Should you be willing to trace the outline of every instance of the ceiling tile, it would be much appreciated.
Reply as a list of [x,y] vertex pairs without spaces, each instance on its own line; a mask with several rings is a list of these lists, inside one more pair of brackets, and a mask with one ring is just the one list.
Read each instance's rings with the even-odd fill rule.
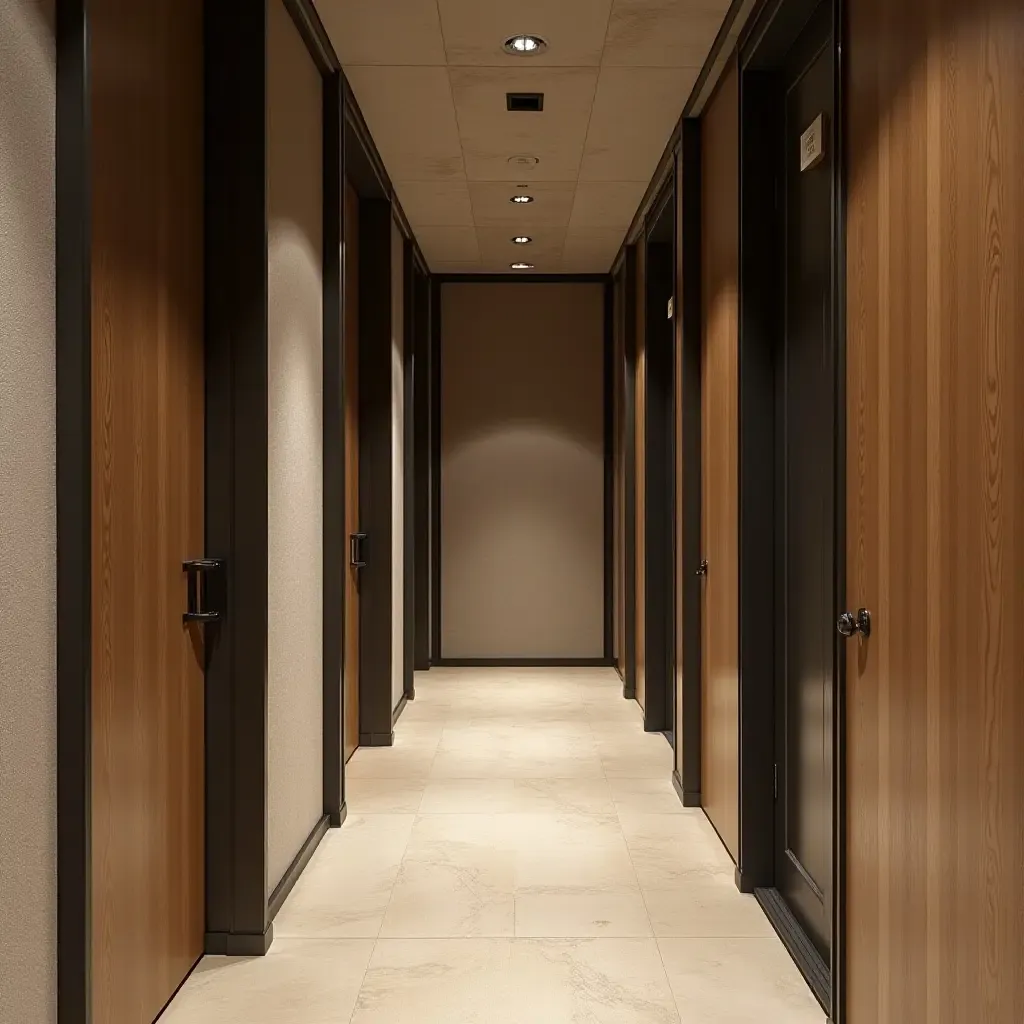
[[463,180],[453,181],[427,181],[395,182],[395,188],[407,218],[414,227],[439,225],[474,226],[473,212],[467,183]]
[[642,181],[628,182],[603,182],[580,182],[577,188],[570,223],[573,228],[628,227],[643,197],[646,186]]
[[526,229],[522,233],[530,236],[533,240],[529,245],[515,245],[511,240],[512,234],[503,228],[477,228],[477,236],[481,260],[510,263],[518,260],[536,263],[544,260],[561,258],[566,229],[563,227]]
[[[503,66],[519,67],[528,62],[532,66],[596,66],[600,63],[612,0],[519,0],[515,3],[488,3],[481,0],[438,0],[445,46],[449,62],[454,65]],[[507,38],[522,33],[539,35],[550,44],[545,53],[527,57],[506,54],[501,47]]]
[[615,256],[625,235],[626,228],[618,229],[599,228],[595,229],[571,228],[567,232],[563,250],[563,261],[567,263],[582,264],[592,262],[603,264],[605,270]]
[[729,0],[614,0],[603,61],[604,66],[689,67],[701,68],[729,7]]
[[641,181],[646,185],[650,180],[697,76],[698,68],[602,68],[580,173],[580,181]]
[[429,67],[350,67],[346,73],[391,179],[406,182],[448,180],[462,178],[465,171],[446,69]]
[[446,226],[424,226],[416,229],[416,237],[425,256],[429,262],[469,262],[478,260],[480,255],[476,236],[476,229],[472,227]]
[[360,65],[445,65],[445,56],[436,0],[389,0],[385,3],[368,0],[316,0],[316,6],[337,54],[343,66]]
[[[469,190],[476,224],[481,227],[500,227],[510,230],[527,226],[568,226],[572,210],[575,182],[530,182],[526,188],[517,187],[523,184],[522,179],[502,182],[469,182]],[[535,196],[535,203],[521,205],[510,203],[509,198],[521,191]]]
[[[466,164],[466,173],[470,180],[506,180],[514,175],[522,180],[573,180],[577,178],[598,77],[597,68],[536,68],[528,69],[450,68],[451,84]],[[506,92],[544,92],[544,110],[538,114],[506,111]],[[538,165],[532,170],[516,169],[510,173],[509,157],[528,154],[539,159]]]

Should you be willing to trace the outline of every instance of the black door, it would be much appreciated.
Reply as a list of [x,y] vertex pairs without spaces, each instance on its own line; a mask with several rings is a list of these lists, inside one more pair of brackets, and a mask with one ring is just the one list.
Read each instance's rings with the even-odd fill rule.
[[829,4],[822,5],[789,54],[784,88],[784,324],[778,369],[779,515],[777,519],[777,609],[781,611],[777,669],[776,751],[778,796],[775,864],[776,888],[825,961],[829,963],[833,861],[833,691],[834,685],[836,358],[833,332],[832,157],[828,144],[833,114],[833,54]]

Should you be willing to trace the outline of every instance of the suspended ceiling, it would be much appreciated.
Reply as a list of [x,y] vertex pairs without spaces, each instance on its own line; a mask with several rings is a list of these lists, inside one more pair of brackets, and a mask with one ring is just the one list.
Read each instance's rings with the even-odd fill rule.
[[[503,273],[517,259],[534,263],[536,273],[604,273],[610,266],[727,11],[726,0],[397,0],[318,0],[317,6],[427,261],[437,273]],[[548,50],[535,56],[510,56],[502,50],[504,39],[525,32],[545,38]],[[544,92],[544,112],[507,112],[506,92]],[[515,205],[508,198],[519,191],[535,196],[533,204]],[[536,167],[528,168],[509,159],[536,157]],[[512,245],[513,235],[530,235],[530,245]]]

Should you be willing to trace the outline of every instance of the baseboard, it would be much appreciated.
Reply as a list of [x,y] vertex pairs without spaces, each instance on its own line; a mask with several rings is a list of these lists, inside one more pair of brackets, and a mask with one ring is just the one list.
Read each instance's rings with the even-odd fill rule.
[[329,816],[329,822],[330,828],[340,828],[347,818],[347,804],[343,802],[339,812],[332,812]]
[[404,693],[398,704],[393,711],[392,722],[393,727],[398,721],[405,709],[409,699]]
[[683,806],[689,808],[698,808],[702,806],[700,791],[686,791],[679,776],[678,772],[673,771],[672,776],[672,780],[673,786]]
[[636,690],[635,685],[631,686],[624,683],[623,690],[623,698],[627,700],[636,700]]
[[623,672],[621,667],[616,658],[613,661],[613,666],[615,670],[621,681],[625,682],[625,676]]
[[272,922],[308,863],[320,842],[330,827],[330,817],[325,814],[317,823],[305,841],[271,895],[268,906],[268,916]]
[[378,747],[393,746],[394,742],[394,731],[386,733],[359,733],[359,746]]
[[456,668],[613,668],[615,664],[611,659],[601,658],[441,658],[434,661],[434,665],[439,667]]
[[828,1012],[830,1008],[831,994],[830,969],[776,888],[756,888],[754,895],[823,1009]]
[[204,954],[209,955],[252,957],[267,955],[273,941],[273,924],[269,922],[264,933],[242,933],[208,932],[204,934]]

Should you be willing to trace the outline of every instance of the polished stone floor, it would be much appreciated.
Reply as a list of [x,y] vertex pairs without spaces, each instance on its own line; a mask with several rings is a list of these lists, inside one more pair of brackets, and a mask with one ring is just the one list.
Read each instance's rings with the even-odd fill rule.
[[168,1024],[755,1024],[823,1024],[823,1014],[755,902],[735,891],[732,863],[703,813],[682,808],[670,782],[670,749],[662,735],[643,734],[637,704],[623,700],[619,678],[610,670],[436,670],[417,677],[417,697],[398,722],[394,748],[358,750],[348,768],[348,821],[327,836],[275,921],[275,941],[268,957],[255,959],[206,958],[162,1018]]

